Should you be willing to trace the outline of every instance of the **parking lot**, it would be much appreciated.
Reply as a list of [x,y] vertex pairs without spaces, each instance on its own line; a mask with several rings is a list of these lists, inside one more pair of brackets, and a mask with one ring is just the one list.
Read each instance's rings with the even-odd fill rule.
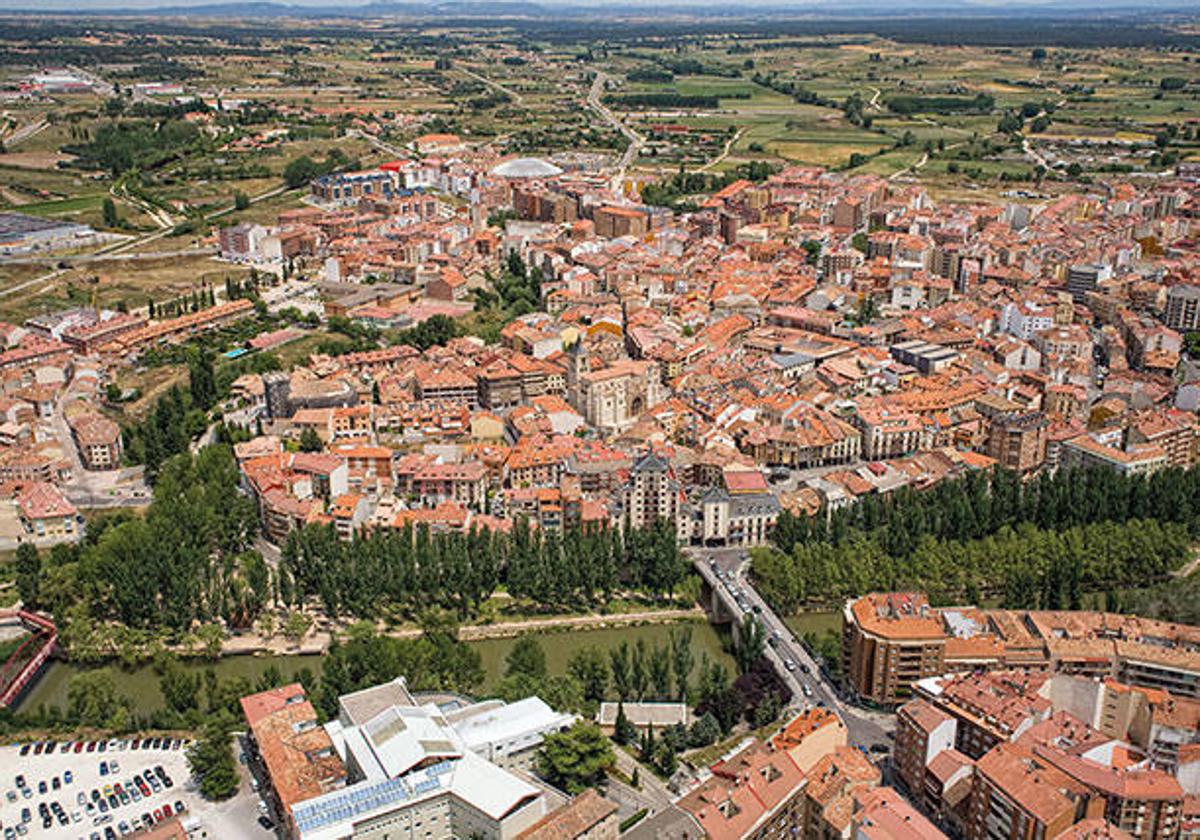
[[[87,751],[87,742],[76,751],[76,742],[56,742],[53,753],[19,744],[0,747],[0,831],[5,840],[15,836],[69,840],[120,837],[145,824],[147,817],[153,822],[175,813],[179,802],[185,807],[182,819],[189,823],[192,813],[211,807],[200,799],[188,771],[184,742],[168,740],[142,749],[145,739],[133,750],[130,740],[107,740],[101,752],[99,742],[90,742],[93,751]],[[50,817],[50,827],[43,826],[46,815]]]

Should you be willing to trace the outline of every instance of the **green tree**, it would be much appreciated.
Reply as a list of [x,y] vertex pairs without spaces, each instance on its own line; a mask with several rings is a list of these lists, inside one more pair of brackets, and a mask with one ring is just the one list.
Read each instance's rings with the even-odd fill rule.
[[102,217],[104,226],[110,228],[119,227],[121,223],[117,209],[115,204],[111,197],[106,197],[102,203]]
[[321,452],[324,448],[324,444],[315,430],[311,426],[306,426],[302,432],[299,441],[299,447],[302,452]]
[[244,210],[250,207],[250,199],[246,194],[238,190],[234,195],[234,208],[238,211]]
[[314,179],[325,173],[324,167],[314,161],[309,156],[304,155],[290,161],[284,169],[283,174],[285,182],[289,188],[296,188],[306,185]]
[[550,783],[571,794],[577,794],[601,781],[607,772],[615,763],[615,755],[611,743],[602,733],[597,725],[588,721],[579,721],[566,731],[546,736],[539,753],[539,771]]
[[505,676],[510,677],[519,675],[529,677],[536,680],[542,680],[546,675],[546,659],[544,649],[533,635],[524,635],[518,639],[506,658]]
[[215,660],[220,657],[225,637],[225,633],[221,626],[215,623],[206,623],[197,629],[196,636],[201,645],[204,654],[207,658]]
[[629,699],[632,693],[632,685],[630,667],[630,649],[627,641],[622,640],[618,646],[609,650],[610,669],[613,687],[617,694],[619,699],[623,701]]
[[206,349],[199,349],[192,352],[189,356],[188,366],[189,378],[189,390],[194,404],[202,410],[208,410],[214,405],[218,398],[218,389],[214,369],[213,354]]
[[618,700],[618,707],[614,727],[614,740],[619,744],[625,745],[630,744],[636,739],[637,733],[636,727],[630,722],[625,712],[623,702]]
[[604,699],[608,685],[608,668],[602,651],[597,646],[589,646],[576,651],[569,659],[567,665],[568,673],[580,684],[584,699],[591,702],[598,703]]
[[313,619],[306,613],[300,610],[293,610],[288,615],[284,622],[282,629],[283,635],[293,644],[299,644],[307,635],[313,624]]
[[82,726],[118,730],[124,729],[128,724],[131,704],[129,700],[118,691],[113,671],[107,668],[80,672],[71,676],[67,686],[68,716]]
[[17,547],[15,562],[15,573],[17,590],[23,605],[29,609],[36,609],[39,604],[42,565],[39,553],[36,547],[30,543],[22,543]]
[[198,708],[199,701],[198,697],[202,678],[199,674],[191,673],[173,658],[167,659],[159,679],[160,690],[169,708],[182,714]]
[[735,635],[734,650],[735,658],[742,673],[748,673],[763,655],[765,648],[765,633],[761,624],[752,614],[746,614],[743,618],[739,632]]
[[692,629],[688,627],[678,631],[672,630],[670,634],[670,643],[672,654],[672,669],[674,674],[676,686],[676,698],[682,702],[686,702],[688,695],[690,675],[693,667],[694,659],[692,648]]
[[721,735],[721,727],[715,716],[709,712],[696,719],[689,732],[688,739],[689,746],[694,748],[707,746],[713,744]]
[[232,746],[230,717],[224,712],[209,718],[201,730],[197,739],[187,750],[187,758],[192,774],[198,781],[201,794],[208,800],[222,800],[230,797],[238,790],[239,778]]

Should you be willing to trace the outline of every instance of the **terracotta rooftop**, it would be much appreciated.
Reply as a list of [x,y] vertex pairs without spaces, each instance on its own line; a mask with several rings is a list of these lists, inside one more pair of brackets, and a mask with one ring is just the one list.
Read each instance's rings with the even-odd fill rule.
[[589,788],[564,805],[550,812],[524,831],[517,835],[518,840],[573,840],[588,832],[617,812],[617,807],[613,802],[602,797],[593,789]]

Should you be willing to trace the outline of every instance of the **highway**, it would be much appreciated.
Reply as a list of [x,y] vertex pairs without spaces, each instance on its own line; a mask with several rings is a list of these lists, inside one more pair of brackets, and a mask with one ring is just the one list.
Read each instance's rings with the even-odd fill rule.
[[618,164],[617,172],[614,177],[615,189],[619,190],[620,184],[626,171],[635,159],[644,141],[638,133],[628,126],[603,104],[602,99],[606,77],[603,73],[597,72],[592,83],[587,99],[587,105],[595,111],[609,124],[627,138],[629,142]]
[[[861,709],[848,704],[839,696],[836,686],[824,676],[808,652],[755,589],[748,574],[749,556],[745,549],[690,549],[695,566],[709,585],[724,587],[726,595],[725,600],[740,622],[747,613],[753,614],[762,625],[769,643],[764,651],[792,692],[794,705],[821,704],[836,711],[846,724],[850,743],[869,749],[875,746],[890,747],[891,717],[886,715]],[[786,668],[788,660],[794,664],[794,669]],[[806,686],[811,695],[804,694]]]

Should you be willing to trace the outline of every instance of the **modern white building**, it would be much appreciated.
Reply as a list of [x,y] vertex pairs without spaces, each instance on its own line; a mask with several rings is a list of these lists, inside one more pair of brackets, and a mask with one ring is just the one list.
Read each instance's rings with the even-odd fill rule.
[[[323,726],[344,771],[344,785],[290,804],[289,836],[301,840],[348,840],[353,837],[374,840],[448,840],[471,837],[486,840],[508,840],[540,820],[548,811],[544,791],[519,771],[530,766],[545,735],[563,730],[575,721],[573,716],[556,712],[535,696],[509,705],[495,699],[447,711],[433,704],[416,705],[401,679],[341,697],[338,718]],[[288,776],[285,766],[274,769]]]
[[493,840],[508,840],[546,814],[545,796],[539,788],[475,754],[456,733],[437,706],[389,706],[361,726],[345,727],[337,720],[325,727],[348,772],[347,787],[295,804],[291,810],[300,840],[345,840],[349,838],[447,840],[458,837],[478,837]]
[[467,747],[481,757],[505,769],[533,770],[537,752],[546,734],[566,730],[577,720],[573,715],[556,712],[538,697],[530,697],[510,704],[495,700],[481,702],[447,715],[453,729]]
[[1054,311],[1053,307],[1043,306],[1031,301],[1009,302],[1001,309],[999,326],[1001,331],[1028,341],[1039,332],[1050,329],[1055,325]]

